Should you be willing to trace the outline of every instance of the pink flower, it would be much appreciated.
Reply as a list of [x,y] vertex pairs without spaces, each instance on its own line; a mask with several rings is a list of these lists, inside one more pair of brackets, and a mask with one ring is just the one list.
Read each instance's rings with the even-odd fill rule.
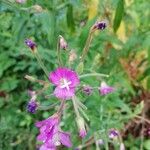
[[115,90],[114,87],[109,86],[104,82],[102,82],[100,87],[99,90],[101,95],[106,95],[114,91]]
[[56,114],[52,116],[47,119],[36,123],[36,127],[40,128],[40,133],[37,138],[38,141],[42,141],[43,143],[43,145],[41,145],[40,150],[56,150],[56,147],[62,144],[63,145],[67,147],[71,147],[72,145],[70,138],[70,134],[66,132],[61,131],[59,127],[59,116]]
[[51,73],[50,72],[49,79],[56,87],[54,91],[54,94],[57,98],[65,100],[70,99],[73,95],[74,97],[75,91],[76,86],[80,83],[78,76],[75,72],[70,69],[66,68],[57,68],[56,70]]

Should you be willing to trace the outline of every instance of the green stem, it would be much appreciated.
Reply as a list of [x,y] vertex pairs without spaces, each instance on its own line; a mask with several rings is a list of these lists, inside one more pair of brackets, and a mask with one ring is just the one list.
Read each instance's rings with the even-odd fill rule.
[[89,73],[87,74],[81,75],[78,77],[82,78],[94,76],[105,77],[109,77],[109,75],[98,73]]
[[38,52],[37,50],[34,54],[40,66],[43,70],[47,77],[49,76],[49,74],[41,59],[38,53]]
[[60,48],[60,35],[59,35],[57,43],[57,51],[58,63],[59,66],[62,66],[61,54],[60,51],[61,53]]
[[59,108],[57,112],[61,117],[61,113],[62,114],[65,103],[65,100],[61,100],[61,103]]
[[92,36],[94,32],[95,31],[91,29],[93,28],[91,28],[87,39],[83,50],[81,58],[81,62],[83,62],[88,51],[92,40]]

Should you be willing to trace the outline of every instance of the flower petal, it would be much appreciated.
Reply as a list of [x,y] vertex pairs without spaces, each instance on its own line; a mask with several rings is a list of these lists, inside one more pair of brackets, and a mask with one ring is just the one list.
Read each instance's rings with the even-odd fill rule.
[[73,95],[74,97],[75,89],[73,88],[71,88],[68,90],[64,88],[56,87],[54,93],[55,96],[60,99],[67,100],[71,98]]
[[60,140],[60,141],[64,146],[68,147],[72,147],[72,143],[70,139],[70,134],[65,132],[59,132]]

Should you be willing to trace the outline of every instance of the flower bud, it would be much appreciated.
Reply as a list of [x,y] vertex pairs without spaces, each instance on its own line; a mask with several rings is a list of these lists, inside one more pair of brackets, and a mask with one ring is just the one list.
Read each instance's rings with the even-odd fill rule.
[[41,6],[39,5],[33,5],[32,7],[35,12],[38,13],[42,12],[43,10]]
[[114,129],[110,129],[109,131],[109,135],[108,135],[110,139],[114,139],[118,137],[119,136],[119,132],[118,131]]
[[35,43],[31,40],[30,39],[26,39],[25,42],[26,46],[27,45],[33,52],[37,46],[36,43]]
[[120,145],[120,149],[118,150],[125,150],[125,146],[124,143],[121,143]]
[[99,89],[100,94],[102,95],[106,95],[113,92],[115,90],[114,87],[109,86],[103,81],[101,84],[101,85]]
[[84,119],[81,117],[77,117],[77,119],[76,119],[79,131],[79,136],[82,138],[84,138],[87,134],[85,127]]
[[26,0],[16,0],[16,3],[18,3],[22,4],[26,2]]
[[88,95],[88,96],[92,94],[93,88],[87,85],[84,85],[82,89],[82,92],[87,95]]
[[27,111],[31,113],[35,113],[38,107],[38,105],[36,101],[34,100],[30,100],[27,105]]
[[104,30],[108,25],[108,21],[104,20],[106,21],[99,21],[94,24],[93,29],[102,30]]
[[77,59],[77,55],[75,51],[73,50],[71,50],[69,54],[69,62],[71,63]]
[[64,38],[60,35],[60,39],[59,42],[60,48],[66,50],[68,46],[67,43]]

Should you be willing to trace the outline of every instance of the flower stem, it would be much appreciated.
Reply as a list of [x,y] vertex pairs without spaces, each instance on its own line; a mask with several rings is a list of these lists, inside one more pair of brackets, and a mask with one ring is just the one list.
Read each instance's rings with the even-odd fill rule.
[[73,96],[72,99],[73,104],[76,116],[79,117],[80,117],[80,116],[77,103],[76,102],[76,96]]
[[61,113],[62,114],[65,103],[65,100],[61,100],[61,103],[59,108],[57,112],[57,115],[58,113],[61,117]]
[[92,39],[93,36],[92,36],[94,32],[93,28],[91,28],[87,39],[83,50],[81,58],[81,62],[83,62],[88,51],[91,43]]
[[43,70],[47,77],[48,77],[49,74],[47,70],[42,61],[38,52],[37,50],[34,54],[34,55],[36,58],[40,66]]
[[59,66],[62,66],[61,54],[60,51],[61,53],[60,48],[60,35],[59,35],[57,43],[57,51],[58,63]]
[[87,74],[81,75],[78,77],[82,78],[94,76],[105,77],[109,77],[109,75],[98,73],[89,73]]

